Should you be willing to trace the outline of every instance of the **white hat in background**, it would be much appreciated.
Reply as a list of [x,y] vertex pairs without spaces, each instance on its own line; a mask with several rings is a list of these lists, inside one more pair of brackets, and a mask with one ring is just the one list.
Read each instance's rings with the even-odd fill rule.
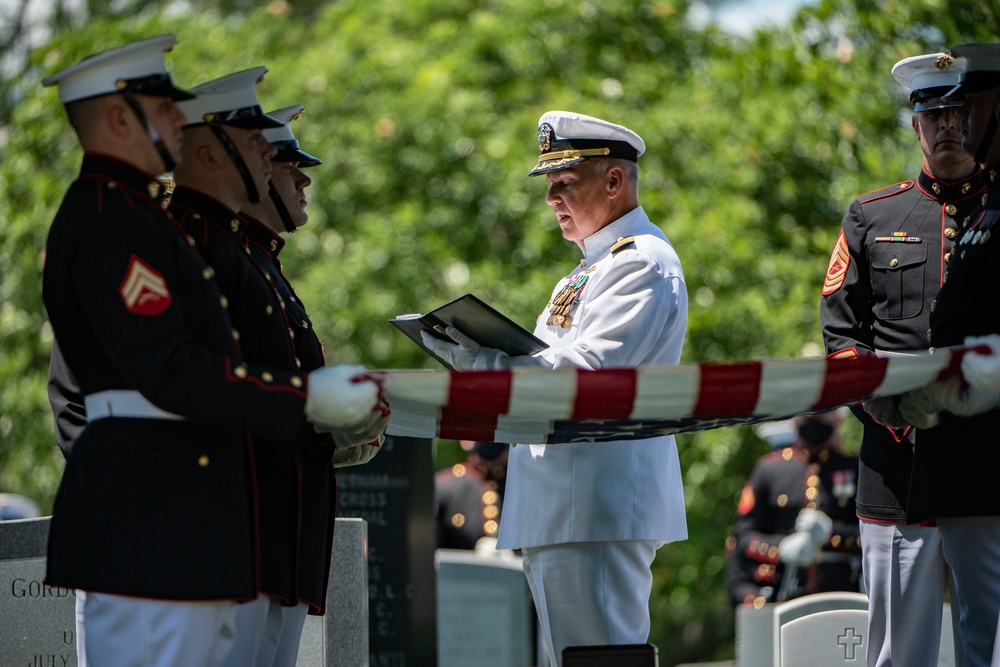
[[256,86],[263,78],[267,71],[267,67],[260,66],[236,72],[201,84],[189,90],[196,98],[178,103],[187,118],[189,126],[204,124],[220,124],[240,128],[279,128],[285,123],[264,113],[257,98]]
[[297,162],[300,168],[317,166],[323,164],[321,160],[301,150],[300,146],[292,131],[290,123],[299,118],[304,111],[304,106],[296,104],[268,112],[268,115],[284,123],[281,127],[266,129],[263,134],[267,140],[271,142],[277,152],[271,161],[284,162]]

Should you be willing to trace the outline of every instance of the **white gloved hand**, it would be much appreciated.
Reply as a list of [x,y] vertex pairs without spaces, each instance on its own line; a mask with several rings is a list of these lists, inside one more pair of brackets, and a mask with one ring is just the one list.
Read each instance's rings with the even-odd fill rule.
[[961,364],[961,370],[964,377],[970,386],[981,392],[989,394],[1000,394],[1000,336],[995,335],[966,337],[963,344],[966,348],[984,345],[992,349],[992,354],[983,354],[973,351],[969,351],[964,354]]
[[343,449],[371,443],[384,434],[389,418],[389,410],[380,406],[370,413],[361,423],[351,427],[338,428],[323,424],[314,424],[315,430],[320,433],[329,432],[334,443],[336,449]]
[[977,415],[983,413],[1000,406],[1000,393],[986,392],[967,385],[962,379],[956,376],[943,383],[939,383],[940,401],[942,408],[957,416],[966,417]]
[[944,405],[944,394],[946,390],[941,383],[933,383],[924,387],[907,392],[900,398],[898,406],[899,413],[905,421],[918,429],[928,429],[937,426],[940,420],[939,414]]
[[332,458],[332,463],[335,468],[339,468],[360,465],[368,462],[377,454],[384,439],[381,435],[375,440],[370,443],[362,444],[347,448],[338,449],[334,451]]
[[863,409],[878,423],[892,429],[898,429],[903,428],[909,424],[901,415],[899,409],[899,400],[897,396],[887,396],[868,399],[862,403]]
[[452,343],[438,338],[425,331],[421,331],[421,337],[426,347],[445,360],[456,370],[498,370],[505,367],[504,360],[509,357],[506,352],[493,348],[483,347],[454,327],[447,327],[444,332],[456,342]]
[[787,565],[802,567],[809,565],[814,561],[819,550],[810,533],[802,531],[792,533],[781,540],[778,545],[778,552],[779,560]]
[[306,417],[313,423],[321,425],[325,428],[341,428],[357,426],[369,418],[370,414],[379,404],[380,385],[378,381],[368,375],[367,369],[360,365],[344,364],[337,364],[312,371],[308,376],[308,390],[305,408]]
[[832,519],[826,514],[819,510],[811,508],[803,508],[799,513],[796,519],[795,528],[796,532],[804,532],[809,534],[812,538],[815,545],[820,546],[825,545],[832,533],[833,525]]

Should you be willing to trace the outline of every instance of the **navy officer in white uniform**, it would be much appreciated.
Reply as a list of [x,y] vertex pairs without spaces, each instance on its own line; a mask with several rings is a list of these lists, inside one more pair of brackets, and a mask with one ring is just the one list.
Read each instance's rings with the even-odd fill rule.
[[[556,667],[566,646],[646,643],[650,626],[648,603],[652,585],[651,562],[663,543],[686,539],[687,531],[680,466],[673,435],[632,441],[549,445],[525,444],[511,447],[504,510],[497,546],[501,549],[519,549],[538,615],[550,665]],[[427,338],[426,344],[461,370],[530,366],[594,369],[679,364],[686,329],[688,302],[681,262],[664,233],[650,221],[638,202],[638,159],[646,149],[643,140],[628,128],[578,113],[550,110],[539,119],[540,160],[530,175],[545,175],[550,185],[545,200],[552,208],[564,238],[575,243],[584,257],[554,288],[549,302],[537,320],[534,333],[551,346],[534,357],[508,357],[498,350],[482,348],[455,329],[447,330],[458,345]]]

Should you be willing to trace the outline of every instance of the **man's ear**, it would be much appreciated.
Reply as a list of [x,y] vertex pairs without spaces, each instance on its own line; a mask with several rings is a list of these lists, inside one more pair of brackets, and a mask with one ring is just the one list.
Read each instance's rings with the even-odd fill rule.
[[213,171],[217,171],[221,165],[215,150],[210,144],[202,144],[195,150],[195,156],[199,164],[205,169]]
[[622,169],[616,165],[612,165],[605,174],[605,183],[607,192],[609,198],[613,199],[618,197],[624,189],[625,179]]
[[138,127],[138,120],[128,107],[124,102],[109,105],[104,112],[104,119],[107,127],[114,135],[125,138],[135,127]]
[[911,126],[913,129],[918,140],[921,138],[921,133],[917,116],[915,113],[911,118]]

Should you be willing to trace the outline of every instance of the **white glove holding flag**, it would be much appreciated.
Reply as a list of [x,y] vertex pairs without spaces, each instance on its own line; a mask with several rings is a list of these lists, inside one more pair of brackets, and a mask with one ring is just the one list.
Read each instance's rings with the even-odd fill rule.
[[928,429],[937,426],[940,420],[939,413],[944,407],[944,394],[949,390],[941,383],[933,383],[933,384],[908,392],[900,398],[898,406],[899,413],[904,420],[918,429]]
[[956,376],[942,383],[936,383],[925,388],[921,391],[936,391],[936,400],[942,409],[962,418],[977,415],[988,411],[1000,405],[1000,392],[988,392],[966,384],[962,379]]
[[305,408],[306,417],[314,424],[320,425],[324,429],[360,428],[369,419],[372,412],[379,404],[380,386],[379,382],[369,375],[366,367],[350,364],[337,364],[312,371],[308,376],[308,390]]
[[937,382],[909,392],[900,399],[898,409],[904,419],[919,429],[932,428],[938,424],[940,412],[946,411],[960,417],[974,416],[988,411],[1000,405],[1000,393],[986,392],[967,385],[962,378],[955,376],[941,382]]
[[990,394],[1000,394],[1000,336],[994,335],[967,337],[962,344],[966,347],[986,346],[991,350],[991,354],[984,354],[970,350],[964,354],[961,365],[962,374],[970,386],[978,391]]
[[508,354],[498,349],[483,347],[454,327],[447,327],[444,332],[457,343],[452,343],[438,338],[425,331],[421,331],[421,337],[426,347],[445,360],[456,370],[499,370],[505,367],[504,359],[510,358]]

